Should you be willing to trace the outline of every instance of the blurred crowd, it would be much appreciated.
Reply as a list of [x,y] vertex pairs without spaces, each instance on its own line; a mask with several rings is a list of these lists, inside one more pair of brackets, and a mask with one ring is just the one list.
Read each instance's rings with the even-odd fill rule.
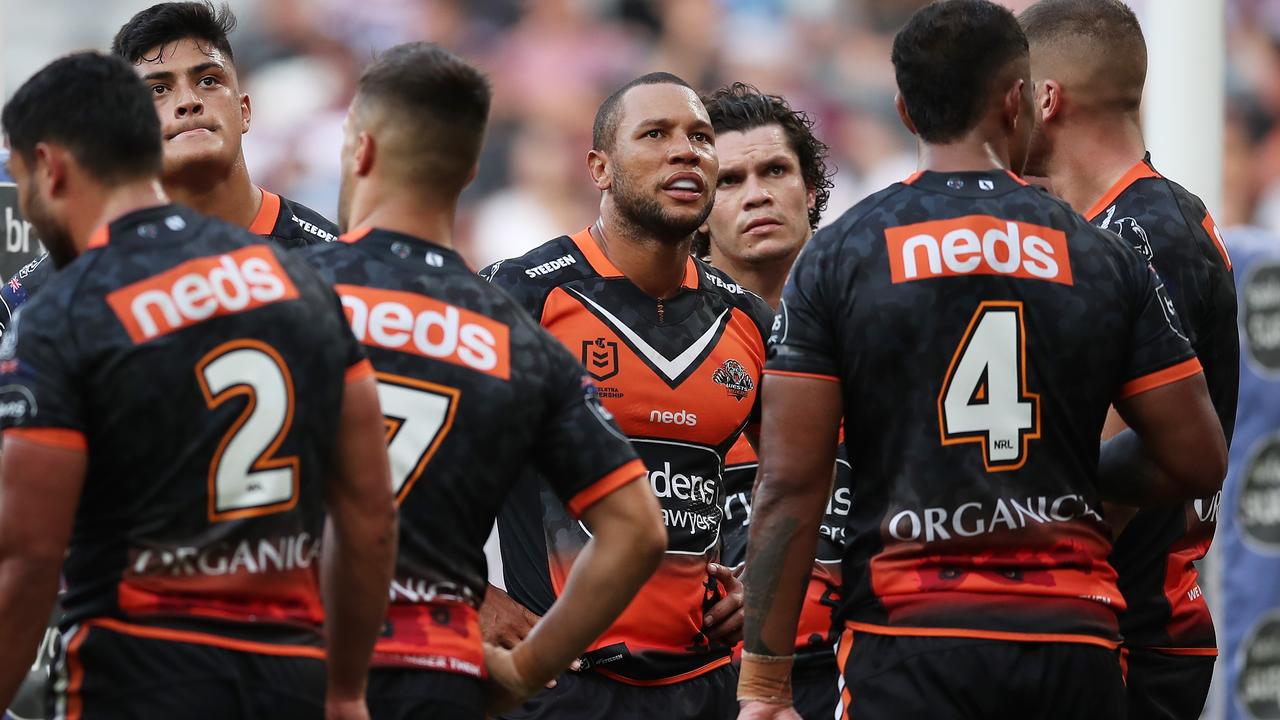
[[[894,87],[889,55],[893,34],[924,0],[232,0],[242,23],[232,39],[242,81],[253,100],[253,129],[246,138],[246,155],[255,181],[332,216],[337,196],[337,166],[342,117],[358,72],[379,49],[407,40],[427,38],[464,55],[490,73],[496,92],[487,146],[477,181],[464,196],[459,245],[474,267],[519,253],[553,236],[583,228],[595,217],[597,197],[584,170],[592,119],[599,101],[619,84],[648,70],[670,70],[704,91],[738,79],[783,96],[812,115],[838,169],[826,220],[831,220],[871,191],[909,175],[915,164],[913,144],[893,112]],[[1280,231],[1280,0],[1228,0],[1228,84],[1225,205],[1219,213],[1220,226],[1254,224]],[[5,47],[39,47],[32,71],[57,51],[59,33],[66,50],[109,42],[100,28],[119,25],[83,17],[81,2],[57,0],[36,7],[22,0],[5,0]],[[124,20],[148,0],[110,0],[104,4]],[[30,13],[45,13],[47,28],[27,36]],[[5,74],[11,87],[27,76],[10,62]],[[1001,0],[1017,11],[1032,0]],[[1137,11],[1158,0],[1130,0]],[[65,23],[53,18],[64,5]]]

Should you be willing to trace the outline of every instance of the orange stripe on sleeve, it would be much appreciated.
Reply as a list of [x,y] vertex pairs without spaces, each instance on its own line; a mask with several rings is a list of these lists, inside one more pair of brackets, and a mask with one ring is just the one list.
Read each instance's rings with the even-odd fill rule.
[[359,361],[348,368],[345,372],[345,382],[350,383],[355,382],[374,375],[375,371],[370,361],[366,358]]
[[589,486],[576,494],[567,504],[567,509],[576,518],[597,501],[628,483],[645,475],[647,469],[641,460],[635,459],[612,471],[594,482]]
[[61,428],[30,428],[21,427],[5,429],[3,434],[6,439],[12,438],[36,444],[70,450],[87,451],[87,441],[85,436],[81,431]]
[[774,370],[766,368],[762,374],[790,377],[813,379],[838,383],[842,382],[839,377],[829,375],[779,370]]
[[1193,376],[1203,371],[1198,358],[1193,357],[1169,367],[1126,382],[1121,388],[1117,399],[1125,399]]

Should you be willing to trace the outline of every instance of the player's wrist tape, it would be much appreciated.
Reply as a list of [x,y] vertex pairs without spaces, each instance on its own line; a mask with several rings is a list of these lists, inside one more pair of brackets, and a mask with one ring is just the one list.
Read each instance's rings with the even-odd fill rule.
[[759,654],[743,651],[737,691],[738,701],[758,701],[776,704],[790,704],[792,700],[791,673],[795,656],[776,656]]

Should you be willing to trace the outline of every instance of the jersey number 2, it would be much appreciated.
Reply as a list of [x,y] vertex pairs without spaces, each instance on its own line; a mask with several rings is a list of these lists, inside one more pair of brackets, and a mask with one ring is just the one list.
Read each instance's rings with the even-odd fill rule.
[[378,373],[378,394],[387,428],[387,438],[393,488],[397,505],[401,503],[423,472],[452,426],[460,393],[458,389],[388,373]]
[[982,445],[985,469],[990,472],[1016,470],[1026,462],[1028,441],[1040,437],[1039,396],[1028,392],[1026,386],[1026,338],[1022,302],[987,301],[979,305],[956,351],[938,397],[941,444],[978,443]]
[[259,341],[244,339],[225,343],[207,354],[196,367],[196,374],[208,407],[212,410],[235,396],[247,396],[247,406],[224,436],[211,463],[209,473],[209,521],[224,521],[285,511],[296,505],[299,475],[299,459],[295,456],[276,457],[276,453],[291,427],[295,401],[292,379],[285,361],[273,347]]

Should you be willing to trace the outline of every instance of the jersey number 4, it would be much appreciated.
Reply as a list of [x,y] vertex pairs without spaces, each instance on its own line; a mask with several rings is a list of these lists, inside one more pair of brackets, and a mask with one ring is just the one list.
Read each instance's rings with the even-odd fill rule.
[[938,397],[941,444],[978,443],[982,445],[984,465],[988,472],[1016,470],[1026,463],[1028,441],[1040,437],[1039,396],[1028,392],[1026,386],[1026,340],[1022,302],[987,301],[979,305],[956,351]]
[[460,393],[458,389],[387,373],[378,373],[378,393],[387,429],[387,439],[393,487],[397,505],[401,503],[423,472],[452,426]]

